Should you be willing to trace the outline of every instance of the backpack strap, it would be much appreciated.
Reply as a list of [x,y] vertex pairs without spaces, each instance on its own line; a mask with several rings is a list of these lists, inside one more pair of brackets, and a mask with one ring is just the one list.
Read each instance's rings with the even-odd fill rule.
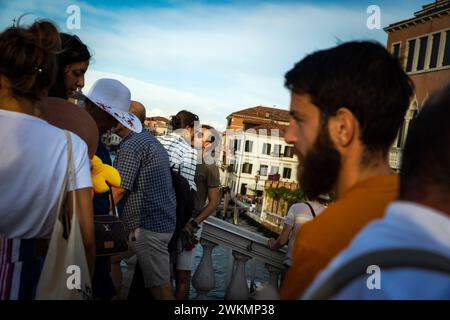
[[178,169],[176,168],[176,164],[174,163],[171,167],[170,169],[174,172],[175,172],[180,175],[181,175],[181,164],[178,165]]
[[310,203],[309,204],[306,200],[304,203],[308,206],[310,210],[313,217],[314,219],[316,216],[316,215],[314,210]]
[[367,275],[367,267],[371,265],[375,265],[379,266],[381,270],[385,269],[400,268],[416,268],[443,273],[450,276],[450,258],[441,254],[422,249],[402,248],[398,249],[384,249],[370,252],[357,256],[340,267],[328,277],[326,281],[315,290],[308,298],[312,300],[321,300],[330,299],[348,285],[354,280],[361,276]]

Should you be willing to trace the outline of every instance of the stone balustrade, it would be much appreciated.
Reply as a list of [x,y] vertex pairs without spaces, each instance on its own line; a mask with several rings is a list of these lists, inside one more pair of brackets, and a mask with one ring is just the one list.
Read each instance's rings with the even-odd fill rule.
[[248,276],[245,271],[245,267],[248,261],[255,259],[264,263],[269,275],[269,284],[277,289],[279,285],[281,272],[283,271],[283,263],[286,247],[279,251],[272,251],[267,246],[267,238],[238,226],[214,217],[209,217],[203,224],[203,230],[200,242],[203,248],[203,255],[195,273],[192,279],[192,283],[198,294],[197,299],[206,299],[208,292],[215,288],[216,283],[212,260],[213,259],[212,252],[216,246],[222,246],[231,249],[233,261],[230,279],[225,290],[225,294],[224,298],[229,300],[242,299],[250,299],[250,293],[247,282]]

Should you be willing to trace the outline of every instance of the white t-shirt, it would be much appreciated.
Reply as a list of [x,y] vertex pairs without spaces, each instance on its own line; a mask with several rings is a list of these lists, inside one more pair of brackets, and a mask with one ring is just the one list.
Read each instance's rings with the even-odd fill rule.
[[[56,218],[56,208],[59,195],[67,167],[67,139],[64,131],[51,125],[39,118],[25,114],[0,109],[0,233],[9,238],[49,238]],[[74,165],[75,190],[92,186],[89,162],[86,143],[76,135],[71,133]]]
[[[292,262],[292,256],[295,239],[297,233],[301,226],[305,223],[314,218],[312,214],[311,210],[307,204],[303,203],[296,203],[291,206],[284,220],[284,224],[288,225],[293,226],[289,239],[288,245],[288,249],[284,263],[285,264],[290,266]],[[323,205],[318,202],[314,201],[307,201],[312,207],[316,216],[320,214],[325,208]]]

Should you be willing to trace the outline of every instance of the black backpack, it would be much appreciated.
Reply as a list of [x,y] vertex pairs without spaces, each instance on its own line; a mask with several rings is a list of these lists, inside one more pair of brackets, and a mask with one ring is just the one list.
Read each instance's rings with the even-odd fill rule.
[[174,170],[174,164],[171,168],[171,172],[173,185],[175,191],[176,199],[176,227],[168,246],[170,254],[175,253],[178,241],[181,231],[188,222],[192,216],[192,212],[194,208],[193,199],[191,193],[190,186],[188,180],[179,173],[179,170]]

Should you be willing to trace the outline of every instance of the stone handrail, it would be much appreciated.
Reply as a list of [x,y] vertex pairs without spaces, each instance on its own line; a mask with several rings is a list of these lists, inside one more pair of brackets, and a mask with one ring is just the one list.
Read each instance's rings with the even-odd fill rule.
[[250,256],[264,262],[272,265],[281,269],[283,268],[283,262],[285,253],[285,249],[278,251],[270,250],[267,245],[268,238],[222,220],[215,217],[210,217],[204,222],[202,234],[202,239],[204,239]]
[[212,265],[212,251],[215,246],[220,245],[232,250],[232,254],[234,258],[233,270],[230,281],[225,292],[225,299],[249,299],[249,292],[247,284],[247,276],[245,273],[245,265],[248,260],[255,259],[264,262],[269,274],[269,284],[278,289],[279,281],[279,277],[283,269],[283,262],[286,250],[286,246],[278,251],[273,251],[268,248],[267,244],[268,238],[222,220],[215,217],[209,217],[203,224],[203,229],[200,243],[203,248],[203,255],[200,263],[192,279],[192,282],[198,293],[198,299],[206,299],[207,293],[215,287],[215,277]]

